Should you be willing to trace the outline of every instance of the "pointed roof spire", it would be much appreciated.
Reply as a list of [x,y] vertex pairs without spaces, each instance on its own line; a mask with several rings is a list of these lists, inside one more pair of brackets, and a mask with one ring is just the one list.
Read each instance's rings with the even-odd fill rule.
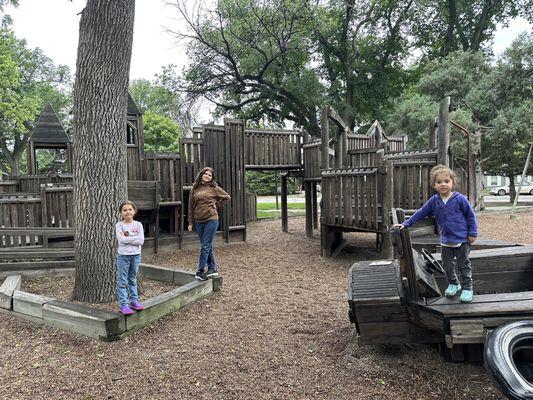
[[50,103],[46,103],[43,110],[32,131],[30,142],[47,143],[55,143],[59,144],[70,143],[70,140]]
[[142,114],[136,103],[129,92],[128,93],[128,97],[127,114],[129,115],[133,114],[137,115],[141,115]]

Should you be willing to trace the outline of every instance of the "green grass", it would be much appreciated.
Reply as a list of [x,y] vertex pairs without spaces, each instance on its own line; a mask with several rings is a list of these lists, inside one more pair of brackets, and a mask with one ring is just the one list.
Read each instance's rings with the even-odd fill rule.
[[[259,210],[258,209],[257,214],[258,219],[271,218],[280,218],[281,216],[281,210]],[[288,212],[288,216],[301,216],[305,215],[305,210],[301,209],[289,209]]]
[[[272,210],[276,210],[276,204],[274,203],[257,203],[257,209],[259,213],[259,211]],[[288,209],[291,210],[305,210],[305,203],[288,203]],[[279,202],[279,210],[281,210],[281,202]]]

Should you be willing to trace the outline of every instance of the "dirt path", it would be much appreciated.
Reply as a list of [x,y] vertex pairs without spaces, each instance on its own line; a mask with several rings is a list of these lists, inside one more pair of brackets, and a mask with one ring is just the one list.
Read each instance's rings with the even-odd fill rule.
[[[503,399],[489,381],[481,365],[447,363],[430,347],[420,345],[398,346],[358,346],[354,339],[354,328],[347,318],[347,271],[352,260],[373,258],[374,235],[359,234],[356,238],[360,251],[350,259],[328,260],[320,258],[319,238],[305,239],[303,218],[292,218],[289,222],[290,233],[282,235],[279,220],[254,223],[249,226],[249,242],[216,249],[216,256],[225,281],[221,292],[159,321],[123,341],[103,343],[51,328],[38,326],[0,314],[0,367],[1,397],[8,399],[179,399],[187,398],[216,399],[475,399]],[[533,231],[522,228],[533,226],[533,212],[512,221],[502,214],[480,217],[480,232],[486,237],[533,243]],[[158,264],[195,270],[197,251],[185,251],[161,255],[147,260]]]

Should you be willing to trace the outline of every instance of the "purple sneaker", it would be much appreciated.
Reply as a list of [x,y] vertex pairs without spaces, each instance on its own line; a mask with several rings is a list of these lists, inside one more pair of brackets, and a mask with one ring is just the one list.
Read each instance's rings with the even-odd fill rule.
[[124,315],[129,315],[133,314],[133,310],[128,306],[127,305],[125,306],[121,306],[120,308],[120,312]]
[[131,309],[138,311],[140,311],[144,309],[144,306],[138,301],[136,301],[130,304]]

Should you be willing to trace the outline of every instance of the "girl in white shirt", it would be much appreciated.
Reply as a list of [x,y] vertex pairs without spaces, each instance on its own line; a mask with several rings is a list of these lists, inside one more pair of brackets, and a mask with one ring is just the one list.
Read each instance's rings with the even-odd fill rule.
[[137,214],[137,209],[134,203],[130,201],[126,201],[121,204],[119,210],[123,221],[116,223],[116,235],[118,243],[117,266],[117,297],[121,313],[125,315],[131,315],[134,310],[139,311],[144,309],[143,305],[139,301],[137,289],[137,273],[139,268],[141,257],[141,247],[144,242],[144,233],[142,224],[132,218]]

